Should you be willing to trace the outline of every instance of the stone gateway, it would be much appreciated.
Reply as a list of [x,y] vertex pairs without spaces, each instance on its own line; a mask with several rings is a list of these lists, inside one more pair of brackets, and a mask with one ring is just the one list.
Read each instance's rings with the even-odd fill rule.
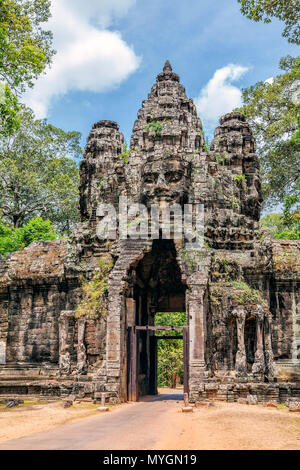
[[[300,245],[298,241],[272,240],[259,224],[262,199],[259,167],[255,141],[244,116],[235,111],[222,117],[209,150],[205,145],[201,123],[192,100],[188,98],[178,76],[167,61],[139,112],[133,128],[129,152],[124,147],[124,138],[115,122],[102,120],[94,125],[88,137],[83,161],[80,166],[80,204],[81,220],[69,240],[35,243],[0,260],[0,395],[52,396],[100,399],[103,391],[111,403],[135,399],[144,394],[156,393],[156,347],[154,321],[156,312],[186,312],[187,324],[183,329],[185,356],[185,389],[192,403],[214,397],[221,400],[236,401],[253,396],[260,402],[283,402],[300,397],[300,317],[299,294],[300,270]],[[117,207],[121,196],[137,204],[143,204],[149,210],[153,204],[204,205],[204,244],[200,250],[189,249],[184,238],[129,239],[103,240],[97,237],[96,227],[102,217],[97,210],[100,204],[111,204]]]

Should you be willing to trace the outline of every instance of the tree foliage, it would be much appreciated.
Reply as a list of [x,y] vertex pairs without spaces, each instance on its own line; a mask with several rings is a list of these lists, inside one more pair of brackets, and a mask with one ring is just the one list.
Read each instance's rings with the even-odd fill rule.
[[261,219],[261,223],[268,229],[273,238],[281,239],[285,239],[300,240],[300,181],[299,179],[295,186],[296,189],[295,194],[285,197],[282,213],[275,213],[267,214]]
[[50,16],[50,0],[0,0],[0,75],[9,86],[15,90],[24,91],[26,86],[33,87],[33,80],[37,78],[42,72],[46,66],[50,64],[53,51],[51,47],[52,39],[52,33],[49,31],[44,31],[40,25],[48,20]]
[[9,226],[0,219],[0,253],[3,257],[8,253],[22,249],[34,241],[42,241],[53,240],[59,237],[49,220],[44,220],[39,217],[35,218],[30,220],[24,227],[16,228]]
[[51,62],[54,51],[51,46],[52,42],[52,33],[43,29],[40,25],[49,19],[50,15],[50,0],[0,0],[0,81],[5,87],[5,92],[0,90],[0,132],[10,135],[20,122],[16,119],[16,115],[19,109],[17,98],[28,87],[32,87],[35,80]]
[[260,221],[265,228],[267,228],[273,238],[278,239],[283,239],[300,240],[300,223],[299,210],[296,210],[289,214],[286,220],[285,214],[279,213],[270,213],[265,215]]
[[300,42],[300,5],[299,0],[237,0],[241,5],[241,12],[250,19],[251,19],[257,22],[262,21],[269,24],[274,17],[285,23],[285,27],[282,35],[287,38],[289,42],[299,44]]
[[[183,341],[174,339],[170,340],[163,339],[158,341],[158,386],[165,387],[172,387],[174,376],[180,378],[181,384],[183,381]],[[184,326],[186,323],[186,317],[184,312],[177,312],[175,313],[157,313],[155,317],[155,326]],[[158,336],[178,336],[182,335],[180,331],[164,331],[155,333]]]
[[18,116],[19,107],[17,98],[11,91],[10,87],[6,84],[0,82],[0,136],[3,135],[5,136],[10,135],[18,128],[20,124],[20,120]]
[[300,174],[300,168],[299,111],[300,58],[294,58],[287,56],[281,60],[280,67],[286,72],[266,82],[259,82],[243,91],[243,106],[240,110],[247,118],[252,128],[253,133],[257,140],[263,180],[263,190],[267,205],[277,204],[284,201],[286,196],[294,195],[297,191],[297,184]]
[[285,230],[286,228],[284,224],[283,215],[280,213],[269,213],[262,217],[260,221],[264,227],[268,229],[269,233],[274,237],[274,235],[281,232]]
[[79,145],[80,133],[76,132],[66,132],[48,123],[44,120],[36,120],[31,110],[23,107],[18,115],[20,119],[20,127],[10,136],[3,136],[0,140],[0,205],[3,217],[6,222],[16,228],[25,224],[32,218],[39,216],[50,219],[60,233],[69,233],[73,223],[78,220],[78,192],[79,176],[77,164],[72,157],[76,158],[82,153]]

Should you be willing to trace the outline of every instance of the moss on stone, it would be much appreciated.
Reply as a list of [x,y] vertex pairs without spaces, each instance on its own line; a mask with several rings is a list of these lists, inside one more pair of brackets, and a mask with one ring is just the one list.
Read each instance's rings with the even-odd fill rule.
[[108,279],[109,273],[113,265],[110,255],[99,257],[98,266],[91,279],[82,279],[82,292],[83,294],[81,302],[76,306],[76,318],[89,317],[102,317],[107,315],[108,285]]
[[192,252],[184,248],[183,247],[180,251],[180,254],[182,259],[186,265],[190,273],[194,272],[194,271],[196,267],[196,262]]
[[287,251],[283,251],[279,254],[274,255],[273,258],[274,267],[275,271],[283,273],[286,272],[300,273],[300,265],[298,256],[299,256],[298,250],[286,250]]
[[210,299],[212,303],[216,305],[220,305],[223,300],[227,299],[233,303],[237,305],[241,305],[246,306],[260,304],[265,304],[265,300],[262,295],[258,290],[254,289],[245,282],[243,281],[233,281],[227,282],[222,281],[211,284],[210,295]]

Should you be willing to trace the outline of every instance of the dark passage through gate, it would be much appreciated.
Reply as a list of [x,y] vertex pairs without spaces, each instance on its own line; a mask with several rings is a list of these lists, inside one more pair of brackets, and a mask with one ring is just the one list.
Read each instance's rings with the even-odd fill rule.
[[[188,393],[188,379],[189,373],[188,369],[189,345],[188,326],[132,326],[128,328],[128,345],[127,349],[128,353],[127,369],[128,397],[128,401],[138,401],[139,396],[148,394],[153,395],[157,395],[157,341],[163,339],[171,340],[172,339],[183,339],[183,357],[184,379],[184,393]],[[139,350],[139,334],[144,336],[143,340],[149,344],[150,354],[148,359],[149,377],[149,385],[148,390],[139,390],[139,377],[141,358],[141,353]],[[182,336],[155,336],[155,331],[182,331]]]

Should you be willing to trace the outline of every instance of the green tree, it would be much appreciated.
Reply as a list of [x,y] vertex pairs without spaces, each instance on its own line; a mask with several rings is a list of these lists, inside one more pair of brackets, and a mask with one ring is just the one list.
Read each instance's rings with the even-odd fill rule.
[[300,181],[299,179],[295,186],[297,188],[297,192],[291,196],[286,196],[284,202],[283,209],[283,213],[274,213],[266,214],[261,220],[262,225],[268,229],[273,238],[281,239],[285,239],[300,240]]
[[284,228],[281,232],[275,234],[274,237],[276,238],[291,239],[300,240],[300,178],[295,185],[295,190],[294,194],[286,196],[284,202],[283,216]]
[[22,249],[34,241],[43,241],[54,240],[58,238],[58,234],[56,233],[54,228],[49,220],[44,220],[39,217],[30,220],[24,227],[16,228],[9,226],[0,219],[0,253],[3,257],[8,253]]
[[43,29],[40,24],[47,22],[50,16],[50,0],[0,0],[0,82],[5,86],[5,90],[0,91],[0,132],[6,134],[12,133],[14,128],[18,127],[19,121],[15,118],[19,108],[17,98],[28,87],[32,87],[35,80],[51,62],[54,51],[51,46],[52,42],[52,33]]
[[48,123],[44,120],[36,120],[31,110],[23,106],[19,113],[20,121],[20,127],[10,136],[6,136],[0,139],[0,205],[3,217],[6,222],[16,228],[24,225],[32,218],[39,216],[50,219],[60,233],[69,233],[72,226],[78,219],[78,194],[79,174],[77,165],[73,158],[77,158],[82,153],[79,145],[80,133],[76,132],[66,132]]
[[262,21],[266,23],[271,23],[272,18],[276,18],[284,22],[285,26],[282,36],[287,38],[289,42],[299,44],[300,42],[300,5],[299,0],[237,0],[241,5],[241,12],[250,19],[251,19],[257,22]]
[[284,202],[286,196],[295,194],[297,190],[297,184],[300,174],[300,144],[298,135],[299,109],[300,58],[294,58],[287,56],[281,60],[280,67],[286,72],[267,82],[259,82],[243,91],[243,107],[239,109],[247,118],[252,128],[253,133],[257,140],[263,180],[263,189],[266,205],[269,206]]
[[20,122],[18,115],[19,107],[17,99],[11,91],[10,87],[6,84],[0,83],[0,135],[9,135],[13,133],[15,129],[19,128]]
[[285,228],[286,228],[284,223],[283,214],[279,213],[267,213],[260,221],[264,227],[268,229],[268,230],[272,236],[285,230]]
[[6,224],[1,220],[0,221],[0,253],[3,257],[4,256],[9,252],[13,252],[19,250],[22,244],[20,231],[17,230],[10,226]]
[[[183,341],[174,339],[169,340],[163,339],[158,341],[158,386],[165,387],[171,387],[174,375],[180,378],[181,382],[183,381]],[[186,323],[186,316],[184,312],[176,312],[174,313],[157,313],[155,316],[155,326],[184,326]],[[162,335],[167,336],[179,336],[183,333],[176,331],[159,331],[155,333],[158,337]]]

